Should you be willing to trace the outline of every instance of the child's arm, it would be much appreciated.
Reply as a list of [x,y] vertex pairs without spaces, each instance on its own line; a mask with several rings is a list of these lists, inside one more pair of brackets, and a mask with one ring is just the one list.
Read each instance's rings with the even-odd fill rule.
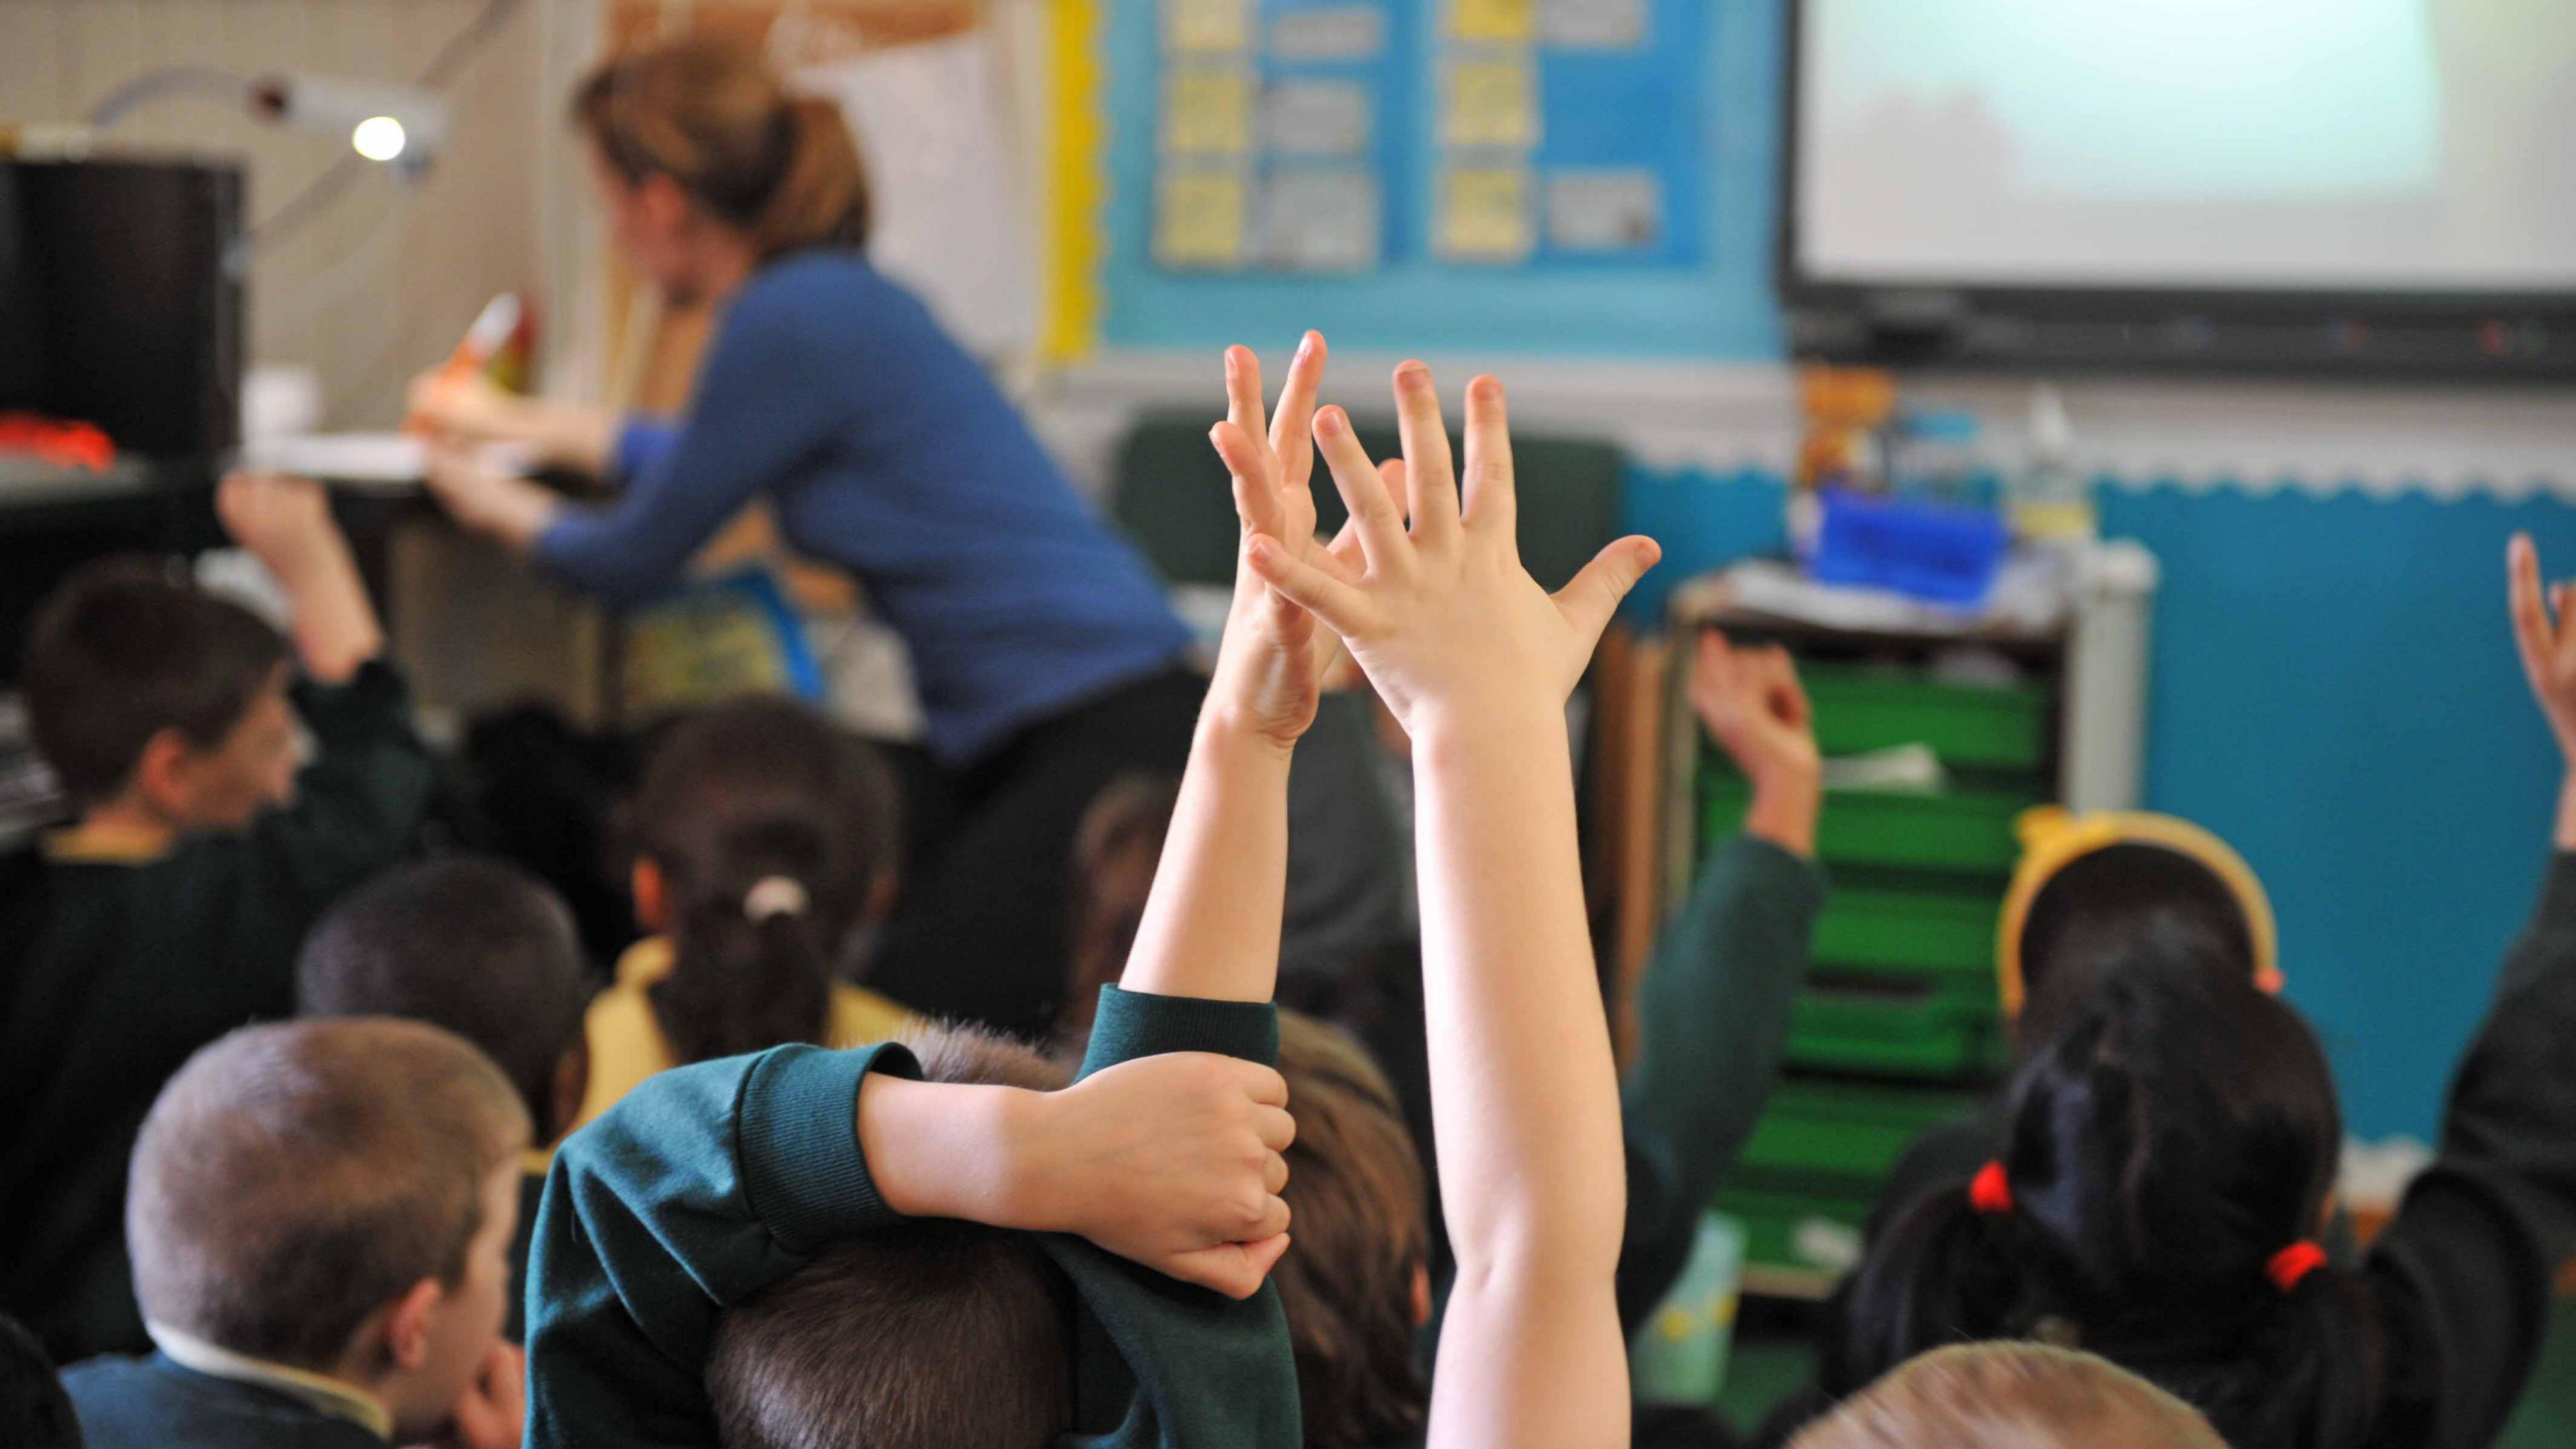
[[1639,1052],[1621,1092],[1628,1175],[1627,1225],[1617,1271],[1622,1325],[1632,1332],[1667,1292],[1687,1261],[1700,1218],[1724,1173],[1749,1138],[1775,1079],[1823,894],[1823,880],[1811,861],[1820,800],[1820,765],[1805,697],[1784,650],[1737,650],[1712,629],[1701,635],[1689,692],[1698,716],[1751,782],[1753,798],[1741,835],[1721,845],[1705,863],[1687,903],[1659,933],[1637,1000]]
[[[1328,639],[1305,610],[1286,602],[1240,561],[1232,605],[1162,854],[1121,984],[1127,992],[1265,1003],[1273,996],[1285,894],[1288,776],[1293,747],[1315,717]],[[1308,333],[1292,363],[1280,397],[1277,424],[1265,434],[1260,367],[1249,349],[1230,347],[1225,356],[1229,414],[1211,435],[1230,472],[1245,547],[1264,538],[1292,555],[1347,572],[1347,565],[1313,542],[1315,511],[1309,485],[1313,457],[1308,431],[1326,351],[1320,335]]]
[[346,539],[330,513],[327,489],[315,480],[287,475],[244,471],[228,475],[218,487],[217,510],[230,537],[261,561],[282,587],[289,602],[294,643],[304,676],[325,685],[344,683],[384,649],[383,634]]
[[1619,600],[1659,555],[1645,539],[1616,542],[1552,599],[1518,562],[1512,468],[1500,385],[1486,377],[1469,384],[1463,508],[1431,379],[1418,363],[1396,372],[1411,529],[1337,409],[1318,414],[1316,437],[1355,519],[1366,575],[1348,579],[1257,538],[1250,556],[1265,580],[1315,613],[1341,636],[1415,743],[1425,988],[1440,1177],[1458,1273],[1443,1331],[1429,1430],[1433,1446],[1624,1444],[1629,1406],[1625,1352],[1612,1289],[1625,1204],[1617,1086],[1582,903],[1565,702]]
[[[312,479],[239,471],[225,478],[217,493],[218,513],[231,536],[261,561],[286,592],[301,675],[294,688],[294,702],[318,749],[298,776],[293,803],[260,817],[233,858],[243,873],[231,893],[265,903],[299,899],[306,911],[318,910],[343,891],[391,864],[409,847],[433,799],[435,776],[430,756],[412,727],[408,694],[399,676],[381,661],[385,640],[346,539],[331,516],[326,488]],[[291,972],[291,949],[279,960]]]
[[2421,1443],[2448,1445],[2492,1442],[2528,1382],[2549,1324],[2554,1274],[2576,1248],[2576,1030],[2576,616],[2568,584],[2544,591],[2530,539],[2516,537],[2509,555],[2511,615],[2521,661],[2566,764],[2553,835],[2555,846],[2532,921],[2507,957],[2487,1017],[2454,1075],[2436,1162],[2414,1181],[2368,1261],[2371,1274],[2398,1287],[2387,1298],[2411,1358],[2438,1366],[2408,1378],[2431,1389],[2429,1402],[2409,1405],[2423,1420],[2410,1426]]
[[[557,1150],[531,1247],[528,1317],[529,1444],[714,1445],[716,1435],[700,1372],[717,1313],[798,1269],[831,1242],[898,1224],[907,1214],[950,1215],[1007,1227],[1097,1234],[1102,1242],[1212,1244],[1233,1235],[1236,1206],[1263,1195],[1263,1141],[1246,1106],[1278,1079],[1266,1068],[1204,1055],[1166,1055],[1104,1071],[1061,1093],[917,1082],[910,1052],[890,1043],[841,1053],[801,1045],[679,1068],[652,1077]],[[1165,1256],[1235,1275],[1195,1279],[1238,1297],[1261,1280],[1228,1258],[1195,1259],[1185,1252]]]

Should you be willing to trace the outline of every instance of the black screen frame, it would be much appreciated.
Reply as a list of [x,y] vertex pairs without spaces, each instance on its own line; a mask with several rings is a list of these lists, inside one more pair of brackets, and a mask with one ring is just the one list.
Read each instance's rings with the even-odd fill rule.
[[2311,376],[2473,383],[2576,382],[2576,290],[2321,289],[2020,285],[1985,282],[1868,282],[1808,275],[1799,256],[1799,172],[1805,36],[1811,0],[1786,0],[1773,272],[1789,351],[1796,358],[1827,363],[1977,372],[2062,371],[2192,375]]

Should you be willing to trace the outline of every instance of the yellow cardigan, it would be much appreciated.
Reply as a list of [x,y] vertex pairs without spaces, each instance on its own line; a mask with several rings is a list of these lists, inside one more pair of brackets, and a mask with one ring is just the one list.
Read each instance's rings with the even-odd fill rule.
[[[618,961],[614,984],[594,999],[584,1021],[589,1058],[588,1083],[575,1126],[590,1122],[650,1075],[679,1065],[651,1007],[649,988],[672,970],[675,952],[666,937],[654,936],[638,941]],[[831,985],[825,1045],[839,1050],[889,1039],[916,1020],[912,1014],[880,995],[844,982]]]

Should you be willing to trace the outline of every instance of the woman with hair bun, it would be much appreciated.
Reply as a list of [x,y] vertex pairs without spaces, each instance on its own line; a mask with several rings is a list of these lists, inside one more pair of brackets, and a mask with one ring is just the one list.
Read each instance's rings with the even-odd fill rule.
[[463,449],[437,448],[431,487],[458,520],[522,550],[542,572],[617,602],[639,601],[677,582],[694,551],[751,501],[767,498],[787,541],[803,555],[845,568],[907,645],[925,710],[930,768],[914,772],[916,819],[954,822],[936,856],[907,863],[905,898],[871,982],[926,1014],[970,1017],[1029,1036],[1045,1030],[1062,989],[1070,844],[1081,810],[1105,783],[1129,769],[1177,770],[1206,684],[1182,664],[1191,639],[1146,563],[1080,498],[991,379],[916,297],[869,265],[870,192],[848,125],[833,102],[792,93],[752,50],[691,37],[609,60],[582,82],[571,105],[614,245],[642,279],[672,301],[724,308],[684,418],[632,417],[508,396],[479,381],[430,376],[414,386],[413,408],[443,441],[517,440],[555,463],[620,485],[613,503],[593,507],[477,466]]

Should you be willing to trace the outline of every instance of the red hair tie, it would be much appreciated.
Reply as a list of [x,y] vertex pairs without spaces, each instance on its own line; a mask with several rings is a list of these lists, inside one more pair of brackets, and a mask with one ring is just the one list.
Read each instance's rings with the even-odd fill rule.
[[1974,1211],[1983,1215],[2009,1214],[2014,1208],[2013,1196],[2004,1164],[1998,1160],[1991,1160],[1981,1167],[1971,1180],[1968,1189],[1969,1201]]
[[2279,1292],[2285,1295],[2292,1293],[2307,1275],[2328,1263],[2327,1253],[2314,1241],[2300,1239],[2276,1253],[2266,1264],[2266,1273]]

